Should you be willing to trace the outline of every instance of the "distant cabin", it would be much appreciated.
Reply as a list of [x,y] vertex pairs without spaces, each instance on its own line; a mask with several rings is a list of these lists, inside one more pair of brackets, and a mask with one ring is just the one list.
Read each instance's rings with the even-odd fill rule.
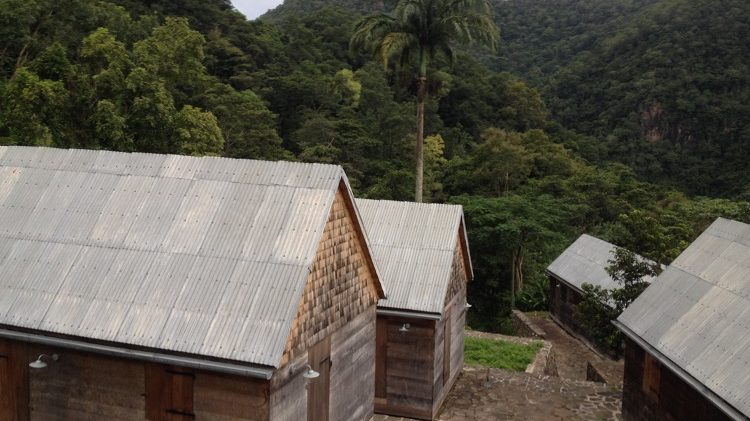
[[0,420],[54,419],[159,420],[370,420],[374,407],[376,304],[384,296],[346,176],[339,166],[94,151],[15,147],[0,148]]
[[[549,265],[546,272],[550,280],[550,315],[557,323],[570,332],[591,342],[586,333],[577,322],[575,314],[583,295],[583,284],[586,283],[606,289],[612,289],[621,287],[609,274],[606,269],[610,266],[609,261],[614,258],[613,252],[617,249],[617,246],[592,236],[583,234]],[[649,276],[645,281],[650,283],[653,279]]]
[[414,418],[429,419],[435,417],[463,367],[464,333],[467,306],[466,299],[466,285],[473,276],[462,206],[366,200],[358,199],[357,204],[362,216],[375,259],[381,272],[381,281],[388,292],[388,300],[381,300],[378,305],[375,399],[375,412]]
[[616,322],[626,337],[623,415],[626,420],[672,419],[677,420],[703,420],[750,419],[750,225],[719,218],[675,260],[642,295],[625,310]]

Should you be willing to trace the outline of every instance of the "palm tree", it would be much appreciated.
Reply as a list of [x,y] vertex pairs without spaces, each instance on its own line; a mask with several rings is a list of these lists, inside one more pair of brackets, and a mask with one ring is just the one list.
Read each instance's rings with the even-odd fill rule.
[[415,200],[422,203],[424,158],[424,107],[427,94],[427,81],[429,65],[438,55],[442,55],[452,62],[454,57],[454,45],[476,43],[495,48],[499,37],[498,30],[493,21],[490,0],[399,0],[394,13],[372,15],[361,20],[357,25],[351,40],[351,48],[369,50],[387,67],[391,58],[396,58],[401,66],[415,65],[417,69],[417,108],[416,189]]

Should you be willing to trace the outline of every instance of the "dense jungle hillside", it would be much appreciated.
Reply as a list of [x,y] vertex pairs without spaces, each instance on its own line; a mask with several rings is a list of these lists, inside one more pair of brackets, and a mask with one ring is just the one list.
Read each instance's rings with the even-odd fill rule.
[[[481,49],[460,52],[453,65],[438,61],[432,69],[426,113],[425,194],[428,201],[461,203],[465,207],[476,276],[470,287],[472,326],[500,331],[511,302],[524,309],[545,308],[547,288],[543,267],[583,231],[594,234],[666,263],[718,215],[750,221],[750,206],[740,195],[750,187],[749,168],[740,164],[749,147],[746,53],[747,4],[726,0],[726,9],[709,11],[707,1],[561,1],[513,0],[497,4],[496,19],[505,35],[497,54]],[[34,145],[332,163],[343,165],[359,197],[405,200],[413,199],[416,114],[413,69],[387,67],[348,47],[354,26],[366,11],[389,8],[394,2],[333,0],[313,2],[291,1],[259,21],[249,22],[225,0],[0,0],[0,144]],[[508,292],[512,283],[523,288],[515,297]],[[702,7],[702,13],[687,10],[686,3]]]

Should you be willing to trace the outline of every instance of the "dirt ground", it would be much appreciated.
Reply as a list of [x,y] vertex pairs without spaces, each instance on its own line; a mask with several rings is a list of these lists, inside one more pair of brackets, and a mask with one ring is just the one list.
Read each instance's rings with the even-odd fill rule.
[[601,373],[610,385],[621,388],[624,369],[623,361],[614,361],[599,356],[578,339],[570,335],[544,313],[532,313],[527,315],[534,324],[545,332],[545,339],[553,344],[552,353],[555,357],[559,376],[566,379],[579,380],[587,380],[587,363],[591,362]]

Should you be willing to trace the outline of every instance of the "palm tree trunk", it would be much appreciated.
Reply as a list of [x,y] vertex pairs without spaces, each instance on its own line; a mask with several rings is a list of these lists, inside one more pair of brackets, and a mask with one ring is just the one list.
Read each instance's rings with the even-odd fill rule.
[[424,135],[425,113],[425,102],[427,94],[427,79],[428,57],[423,47],[420,51],[419,66],[419,73],[417,81],[417,123],[416,156],[416,175],[415,198],[415,202],[419,203],[423,202],[424,166]]
[[427,85],[425,77],[419,77],[417,81],[417,128],[416,151],[416,176],[415,197],[415,201],[419,203],[423,201],[424,164],[424,129],[425,109],[426,85]]

